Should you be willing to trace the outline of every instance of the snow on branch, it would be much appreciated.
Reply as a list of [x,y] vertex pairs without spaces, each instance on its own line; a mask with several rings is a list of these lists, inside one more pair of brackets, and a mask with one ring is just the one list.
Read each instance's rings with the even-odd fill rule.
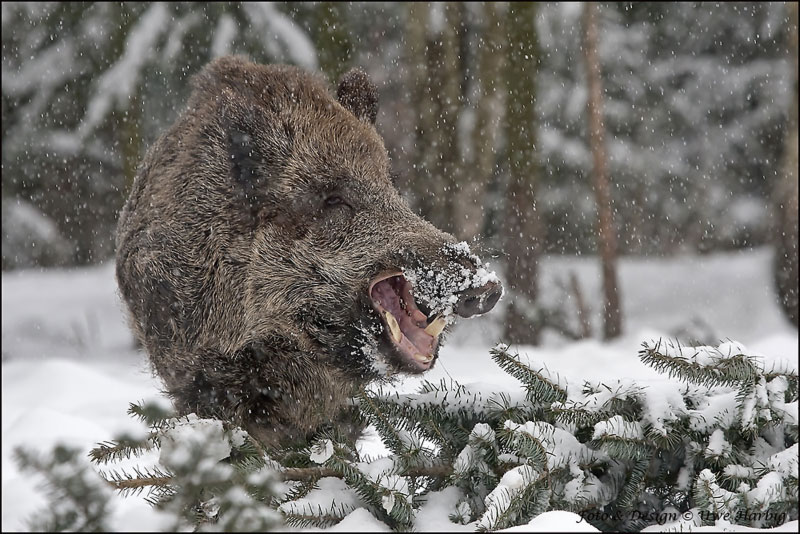
[[123,55],[104,73],[99,77],[82,122],[77,131],[78,141],[82,142],[103,120],[115,105],[127,110],[131,97],[137,88],[142,71],[153,52],[158,40],[168,27],[167,22],[171,16],[164,3],[153,3],[139,19],[126,37]]
[[[498,345],[492,353],[502,368],[523,381],[519,392],[489,391],[479,384],[424,383],[418,393],[402,394],[362,391],[353,404],[389,445],[391,455],[374,459],[360,458],[356,444],[334,429],[321,432],[309,443],[279,450],[266,449],[231,422],[187,416],[176,418],[161,406],[132,405],[129,413],[150,425],[148,433],[101,444],[90,454],[94,464],[104,466],[106,482],[125,496],[144,493],[148,502],[175,517],[174,528],[268,529],[282,522],[300,528],[333,526],[360,511],[393,530],[420,529],[419,518],[431,513],[427,505],[449,495],[439,511],[451,521],[485,532],[526,524],[547,511],[563,510],[575,513],[598,529],[618,531],[639,530],[667,516],[674,520],[663,528],[683,528],[693,516],[698,524],[715,524],[720,516],[730,523],[756,527],[777,526],[798,518],[797,403],[796,371],[780,375],[760,357],[733,342],[716,347],[680,347],[659,341],[645,344],[640,357],[679,382],[679,399],[626,379],[614,384],[571,386],[568,379],[537,371],[531,362],[509,353],[507,345]],[[113,463],[154,449],[160,449],[160,465],[129,468],[110,468]],[[537,380],[549,385],[540,397],[521,390]]]

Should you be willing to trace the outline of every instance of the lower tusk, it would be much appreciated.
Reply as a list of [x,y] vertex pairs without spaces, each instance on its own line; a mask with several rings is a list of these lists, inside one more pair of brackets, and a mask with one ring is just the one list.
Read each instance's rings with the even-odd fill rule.
[[431,361],[433,359],[433,355],[429,354],[430,355],[425,355],[418,353],[414,355],[415,359],[423,363],[427,363]]
[[438,316],[433,322],[424,329],[425,333],[433,337],[438,337],[446,326],[446,320],[443,316]]
[[388,310],[384,312],[385,318],[390,330],[392,338],[396,343],[400,343],[402,337],[402,333],[398,323],[395,317]]

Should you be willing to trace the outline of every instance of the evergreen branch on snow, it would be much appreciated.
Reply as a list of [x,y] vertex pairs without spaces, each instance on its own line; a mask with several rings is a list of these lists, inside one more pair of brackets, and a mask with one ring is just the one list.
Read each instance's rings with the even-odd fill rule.
[[536,371],[521,361],[519,354],[511,355],[508,351],[508,345],[500,344],[490,351],[492,358],[502,369],[522,382],[527,391],[530,400],[548,405],[554,402],[563,402],[567,397],[567,392],[558,380],[554,381],[547,373],[543,373],[543,369]]
[[[374,515],[395,529],[409,530],[412,526],[413,511],[409,497],[395,488],[382,485],[372,480],[354,464],[346,459],[344,452],[340,447],[334,447],[334,453],[325,462],[325,466],[330,468],[339,473],[349,486],[353,488]],[[387,481],[397,478],[391,477],[386,477]]]
[[415,468],[423,468],[429,466],[431,462],[432,452],[430,448],[424,445],[423,440],[413,431],[413,426],[396,421],[396,417],[392,419],[389,415],[383,413],[381,404],[377,399],[368,395],[366,391],[362,390],[357,395],[358,404],[365,414],[376,428],[384,442],[397,457],[398,468],[405,472]]
[[158,402],[147,402],[141,401],[138,403],[130,403],[127,413],[135,417],[150,428],[159,428],[168,420],[175,417],[174,412],[169,408]]
[[739,383],[750,383],[756,380],[761,372],[755,363],[755,358],[739,352],[730,350],[726,353],[714,347],[691,347],[683,346],[679,343],[665,342],[659,340],[652,347],[645,343],[639,353],[640,359],[645,363],[661,373],[665,373],[671,378],[675,377],[707,387],[712,387],[720,385],[733,385]]
[[304,528],[314,527],[319,528],[326,528],[337,524],[356,508],[343,504],[337,504],[334,500],[329,507],[324,508],[320,505],[315,506],[308,504],[299,509],[295,508],[282,508],[281,510],[286,524],[293,527]]
[[143,439],[138,439],[124,436],[117,439],[98,443],[96,447],[90,450],[89,455],[91,461],[96,464],[106,464],[139,456],[144,452],[153,448],[154,444],[153,440],[156,439],[156,434],[151,434]]
[[498,485],[486,498],[486,510],[477,523],[478,532],[494,531],[518,524],[523,524],[533,517],[548,509],[550,493],[546,487],[546,474],[537,471],[529,465],[522,465],[507,472],[500,481]]
[[145,489],[152,491],[152,487],[165,487],[173,482],[173,475],[159,468],[158,466],[146,468],[136,466],[132,468],[134,472],[131,474],[121,469],[120,470],[100,471],[99,474],[110,486],[124,494],[136,495]]
[[[634,512],[658,513],[668,508],[730,515],[737,523],[762,527],[797,518],[798,475],[796,371],[779,362],[764,373],[762,361],[731,341],[716,348],[670,345],[659,342],[644,346],[641,360],[687,384],[671,393],[653,392],[626,378],[608,382],[584,382],[582,388],[567,387],[566,381],[543,370],[536,371],[500,344],[491,353],[501,367],[524,383],[524,391],[490,392],[452,382],[426,383],[414,394],[361,391],[354,400],[362,419],[374,426],[392,453],[388,458],[359,459],[355,446],[332,427],[316,436],[309,445],[269,451],[232,423],[188,416],[168,417],[166,411],[133,404],[129,413],[150,425],[150,433],[140,439],[124,438],[99,444],[90,456],[94,463],[108,465],[158,449],[162,467],[112,469],[100,474],[124,496],[147,491],[146,501],[175,517],[174,529],[268,530],[284,522],[292,526],[326,528],[339,522],[356,508],[363,508],[396,531],[416,528],[416,512],[428,493],[455,487],[459,498],[447,515],[457,524],[473,523],[477,530],[494,530],[522,524],[550,509],[595,513],[605,518],[589,521],[606,530],[640,530],[653,520],[634,516]],[[82,515],[72,510],[46,525],[69,528]],[[342,500],[319,502],[333,486],[345,490]],[[755,508],[769,514],[765,519],[743,513]]]
[[92,471],[88,464],[82,461],[78,450],[57,445],[49,455],[40,455],[18,447],[14,451],[14,458],[22,470],[37,473],[45,478],[44,489],[51,505],[29,519],[29,526],[32,531],[58,532],[69,531],[103,532],[109,530],[108,520],[109,516],[111,491]]

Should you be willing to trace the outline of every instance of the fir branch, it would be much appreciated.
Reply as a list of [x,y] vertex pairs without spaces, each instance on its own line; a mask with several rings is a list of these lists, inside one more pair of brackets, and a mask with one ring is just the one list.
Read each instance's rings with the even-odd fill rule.
[[631,397],[625,398],[612,397],[598,407],[591,409],[587,408],[588,402],[577,403],[570,401],[563,403],[557,402],[552,404],[551,412],[556,421],[566,424],[574,425],[578,427],[588,427],[616,415],[621,415],[631,419],[638,419],[637,415],[640,409],[640,402]]
[[684,429],[677,425],[668,429],[664,434],[650,425],[646,425],[644,429],[646,441],[656,450],[675,451],[683,442],[687,435]]
[[44,488],[51,505],[28,521],[32,531],[75,531],[98,532],[108,531],[109,504],[111,493],[91,469],[89,465],[81,461],[78,450],[58,445],[48,455],[42,456],[18,447],[13,450],[14,457],[22,471],[36,472],[45,478]]
[[176,496],[178,489],[171,485],[155,485],[150,487],[147,496],[143,499],[150,505],[157,508],[163,508],[169,504]]
[[111,487],[122,492],[130,490],[136,493],[147,487],[156,486],[160,486],[161,487],[169,485],[173,480],[172,476],[154,477],[138,477],[126,479],[124,478],[119,480],[107,479],[106,480]]
[[158,466],[150,468],[144,468],[134,467],[134,475],[122,470],[100,471],[99,474],[111,487],[119,491],[123,494],[138,494],[146,488],[159,487],[165,487],[174,482],[174,474],[163,471]]
[[472,520],[474,515],[472,511],[472,508],[467,498],[463,498],[456,506],[455,512],[449,514],[448,518],[452,523],[464,525],[468,524]]
[[287,481],[309,482],[318,480],[325,477],[331,477],[342,478],[341,473],[333,469],[324,467],[308,467],[306,468],[285,468],[280,474],[282,480]]
[[765,382],[763,377],[759,380],[745,383],[740,385],[740,388],[736,395],[739,425],[742,433],[749,438],[754,438],[758,435],[760,428],[767,421],[760,415],[762,405],[759,393],[766,397]]
[[548,509],[551,495],[550,489],[545,486],[548,474],[540,472],[532,475],[527,475],[523,473],[531,473],[532,469],[528,468],[519,472],[523,479],[523,487],[511,489],[507,486],[499,486],[486,498],[486,510],[478,521],[477,532],[495,531],[519,524],[523,524]]
[[214,529],[224,532],[261,532],[272,530],[281,525],[283,518],[281,514],[271,506],[265,506],[264,502],[258,499],[254,499],[244,486],[233,484],[223,493],[214,493],[213,506],[210,510],[211,514],[207,514],[208,520],[214,523]]
[[[240,445],[236,446],[232,446],[229,461],[234,468],[241,473],[253,473],[265,467],[270,463],[275,464],[269,458],[259,444],[248,435]],[[230,429],[225,432],[231,433],[236,429]]]
[[[455,486],[463,493],[455,518],[459,521],[478,520],[481,531],[517,525],[548,509],[632,511],[645,507],[660,510],[669,505],[682,510],[696,504],[703,510],[726,511],[747,497],[740,483],[753,483],[770,474],[775,468],[755,445],[757,438],[773,443],[796,443],[797,427],[788,404],[797,387],[791,376],[775,373],[768,379],[756,362],[741,354],[727,355],[705,348],[701,358],[685,357],[672,349],[662,352],[660,343],[640,352],[643,361],[663,372],[697,384],[681,392],[689,411],[676,413],[656,428],[645,416],[642,389],[622,381],[616,390],[602,384],[584,384],[582,401],[567,400],[565,384],[543,372],[536,372],[501,345],[493,350],[493,357],[503,370],[522,381],[526,391],[486,394],[453,382],[425,383],[415,395],[358,392],[353,402],[393,452],[391,466],[376,479],[332,427],[322,433],[334,444],[334,453],[321,465],[311,463],[307,444],[269,452],[232,423],[222,421],[222,431],[207,432],[220,424],[208,421],[198,431],[209,440],[225,439],[232,446],[229,457],[218,462],[201,439],[187,450],[191,455],[167,473],[156,468],[101,473],[109,486],[126,495],[147,491],[146,501],[200,529],[210,521],[216,529],[260,528],[275,524],[274,510],[279,506],[289,526],[326,528],[338,523],[353,507],[333,504],[328,507],[296,502],[310,493],[322,477],[342,478],[374,515],[394,529],[411,529],[416,508],[427,492]],[[95,464],[109,464],[162,446],[170,415],[132,403],[129,413],[153,426],[145,439],[122,438],[101,443],[89,454]],[[784,511],[796,517],[797,479],[786,475],[781,482],[786,494],[765,504],[771,512]],[[714,428],[723,427],[734,451],[723,458],[703,454]],[[729,386],[736,388],[737,411],[724,416],[701,399],[705,396],[734,393]],[[613,518],[601,523],[607,529],[643,528],[648,522]],[[578,459],[558,448],[569,431],[583,448]],[[293,483],[277,501],[275,481]],[[700,413],[717,423],[695,424]],[[725,384],[723,392],[708,387]]]
[[[699,475],[695,482],[692,494],[696,505],[703,511],[720,516],[733,510],[738,503],[739,498],[736,494],[723,489],[717,485],[715,475],[708,469],[704,469]],[[704,519],[704,524],[709,524],[712,522],[708,519]]]
[[442,460],[449,460],[455,458],[459,451],[458,447],[463,445],[467,442],[469,431],[465,426],[442,417],[443,414],[437,410],[432,410],[432,413],[427,418],[420,420],[418,428],[421,433],[427,438],[440,444],[440,450],[439,455]]
[[527,459],[529,464],[533,466],[540,472],[547,472],[547,458],[548,454],[546,445],[529,433],[522,430],[504,427],[498,431],[498,435],[506,448],[514,452],[517,456]]
[[290,487],[279,500],[277,504],[282,504],[300,499],[304,497],[317,487],[317,478],[312,478],[312,479],[301,481],[288,481]]
[[508,347],[501,344],[490,350],[491,357],[502,369],[522,382],[528,393],[528,398],[532,401],[548,405],[554,402],[564,402],[567,397],[566,391],[540,372],[535,371],[520,360],[519,354],[511,355],[508,351]]
[[649,456],[645,456],[635,462],[629,473],[627,478],[617,498],[617,504],[619,508],[624,511],[632,510],[640,497],[645,484],[645,480],[651,459]]
[[551,406],[551,413],[556,421],[564,424],[573,425],[577,427],[583,427],[592,426],[598,422],[608,418],[609,414],[604,411],[594,411],[583,408],[579,405],[572,403],[568,404],[562,403],[553,403]]
[[155,429],[159,428],[170,419],[175,417],[175,413],[171,410],[156,402],[150,402],[142,401],[138,403],[130,403],[127,412],[130,415],[135,417],[148,426]]
[[453,470],[452,465],[441,465],[421,466],[410,468],[402,472],[400,476],[415,477],[446,478],[452,474]]
[[123,437],[113,440],[98,443],[96,447],[90,450],[89,455],[91,461],[97,465],[106,464],[124,459],[129,459],[133,456],[139,456],[144,452],[153,448],[154,444],[153,442],[154,434],[150,434],[144,439],[138,439]]
[[374,515],[388,524],[394,529],[403,529],[410,530],[411,512],[409,508],[408,521],[398,522],[391,513],[397,507],[397,503],[388,514],[383,507],[383,498],[390,490],[383,488],[371,480],[353,465],[335,454],[326,461],[327,466],[336,471],[366,504]]
[[486,404],[486,409],[487,419],[493,421],[503,421],[510,420],[516,423],[521,423],[531,420],[547,420],[551,423],[550,410],[546,410],[539,406],[532,406],[528,401],[514,403],[509,394],[503,392],[499,392],[487,399]]
[[370,420],[377,430],[387,447],[396,454],[403,456],[408,455],[408,449],[407,445],[400,435],[397,429],[382,412],[377,401],[368,395],[366,391],[362,389],[357,394],[357,399],[361,408],[368,416],[372,416]]
[[647,458],[651,455],[651,445],[646,441],[610,435],[604,435],[601,437],[590,441],[589,444],[592,448],[598,448],[607,453],[609,457],[620,460],[625,460],[638,461]]
[[[661,373],[665,373],[671,378],[676,377],[702,386],[711,387],[722,385],[735,385],[739,383],[747,383],[755,381],[761,374],[752,357],[742,354],[738,354],[727,357],[721,354],[715,365],[705,365],[689,360],[689,358],[682,355],[684,348],[678,346],[679,356],[666,355],[661,350],[662,341],[660,339],[653,348],[646,342],[642,344],[643,349],[639,351],[639,357],[643,362]],[[692,347],[685,347],[686,352],[692,352]],[[691,356],[697,356],[697,350]]]
[[[481,419],[478,395],[469,392],[461,386],[452,391],[445,391],[430,383],[424,383],[420,395],[383,395],[379,393],[371,397],[372,401],[382,413],[397,429],[419,434],[426,439],[432,441],[441,448],[439,456],[444,461],[454,458],[467,442],[470,431]],[[420,402],[419,397],[433,393],[433,399],[427,402]],[[442,383],[441,388],[447,387]]]
[[[167,474],[153,474],[145,473],[134,476],[128,474],[123,471],[111,471],[106,473],[100,473],[109,485],[120,490],[143,488],[150,486],[165,486],[175,481],[173,475]],[[326,467],[309,467],[305,468],[286,468],[276,474],[278,479],[285,482],[315,482],[321,478],[329,477],[338,478],[346,478],[342,471]],[[424,477],[440,479],[452,475],[453,469],[451,465],[440,464],[436,465],[410,467],[398,473],[400,476],[420,478]]]
[[[286,481],[297,481],[302,482],[315,481],[325,477],[345,478],[342,471],[326,467],[311,467],[307,468],[287,468],[278,473],[281,480]],[[400,472],[398,475],[408,477],[423,477],[440,478],[449,476],[453,470],[452,466],[444,464],[439,465],[421,466],[410,467]]]
[[337,505],[334,499],[329,507],[325,510],[320,504],[315,507],[311,504],[307,504],[299,510],[294,510],[289,511],[281,509],[285,522],[288,526],[302,528],[327,528],[337,524],[356,508],[348,505],[342,504]]

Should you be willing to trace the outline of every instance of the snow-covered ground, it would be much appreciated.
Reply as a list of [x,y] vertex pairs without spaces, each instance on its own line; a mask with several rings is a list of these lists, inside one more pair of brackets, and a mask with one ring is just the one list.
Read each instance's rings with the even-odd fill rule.
[[[88,450],[96,443],[139,428],[139,424],[126,415],[128,403],[159,396],[159,385],[150,373],[144,356],[135,349],[116,291],[112,264],[73,270],[21,271],[2,274],[2,530],[25,530],[25,520],[44,504],[35,478],[20,472],[11,458],[13,447],[22,444],[45,450],[58,441]],[[760,249],[753,252],[656,259],[622,259],[620,266],[625,335],[609,344],[593,340],[568,342],[549,334],[541,347],[517,347],[535,363],[574,380],[585,378],[601,380],[635,379],[647,382],[661,379],[636,358],[642,342],[687,332],[715,341],[732,339],[767,357],[797,362],[799,333],[782,317],[774,296],[770,273],[771,249]],[[506,390],[520,386],[493,364],[487,350],[501,339],[502,300],[498,312],[459,324],[451,336],[436,367],[423,378],[434,381],[452,378],[462,383],[481,383],[486,387]],[[600,272],[596,258],[550,258],[543,261],[541,290],[548,301],[563,297],[559,283],[571,269],[576,273],[591,310],[593,332],[599,332]],[[153,530],[164,526],[163,520],[139,497],[117,498],[113,526],[119,530]],[[418,514],[418,530],[472,530],[475,526],[447,524],[447,514],[436,513],[448,504],[448,495],[442,491]],[[579,516],[565,512],[550,512],[535,519],[525,530],[574,530],[590,525],[574,523]],[[334,530],[388,530],[363,510],[356,510]],[[374,455],[384,449],[374,436],[365,438],[362,448]],[[402,391],[414,391],[422,378],[409,378],[395,386]],[[796,531],[797,521],[783,526],[781,530]],[[755,530],[734,526],[739,531]]]

